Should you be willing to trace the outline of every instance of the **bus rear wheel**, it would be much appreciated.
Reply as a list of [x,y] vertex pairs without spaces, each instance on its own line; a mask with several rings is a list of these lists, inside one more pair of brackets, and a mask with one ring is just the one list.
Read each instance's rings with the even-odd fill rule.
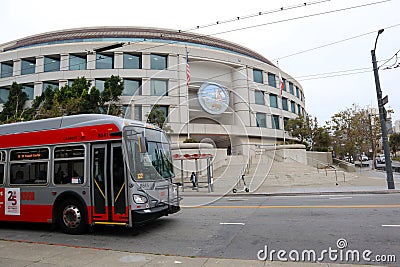
[[75,199],[66,199],[59,205],[57,220],[58,218],[58,224],[63,232],[69,234],[81,234],[86,232],[88,228],[87,220],[87,216],[83,206],[81,202]]

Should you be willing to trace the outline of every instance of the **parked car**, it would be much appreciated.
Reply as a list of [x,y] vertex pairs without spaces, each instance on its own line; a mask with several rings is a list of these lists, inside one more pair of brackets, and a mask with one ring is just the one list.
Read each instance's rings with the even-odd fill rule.
[[377,156],[376,159],[377,163],[382,164],[386,163],[385,162],[385,155],[383,154],[381,154]]
[[368,161],[369,159],[366,155],[362,155],[361,158],[362,161]]

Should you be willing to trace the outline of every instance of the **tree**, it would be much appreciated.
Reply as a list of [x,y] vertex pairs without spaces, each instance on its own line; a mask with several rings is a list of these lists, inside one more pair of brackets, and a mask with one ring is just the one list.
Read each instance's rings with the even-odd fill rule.
[[313,143],[312,150],[317,151],[324,151],[324,152],[328,151],[330,146],[331,146],[332,140],[331,135],[330,137],[329,129],[325,126],[321,127],[317,126],[313,131]]
[[400,148],[400,133],[395,133],[391,135],[389,140],[389,144],[391,149],[394,154],[396,154],[396,153]]
[[117,116],[121,114],[122,110],[121,109],[117,104],[122,93],[124,88],[124,83],[122,79],[118,76],[113,76],[112,74],[111,78],[110,78],[105,81],[104,90],[101,94],[102,101],[105,109],[106,111],[107,109],[106,114],[115,115]]
[[304,116],[300,116],[294,119],[289,119],[285,125],[285,130],[287,130],[291,136],[297,138],[300,143],[307,143],[311,140],[312,134],[311,124],[311,120],[309,116],[303,117]]
[[352,107],[333,115],[331,121],[328,122],[331,130],[334,148],[337,154],[343,156],[350,155],[357,159],[357,155],[368,152],[370,147],[372,150],[372,157],[374,159],[378,142],[380,137],[379,119],[369,113],[367,109],[360,108],[357,104],[353,104]]
[[100,93],[95,87],[91,87],[91,82],[87,81],[85,77],[79,77],[74,80],[71,86],[67,85],[60,88],[53,88],[49,86],[43,91],[41,95],[36,97],[32,104],[32,119],[48,118],[67,115],[73,115],[87,113],[99,113]]
[[160,128],[167,132],[171,132],[172,130],[170,126],[165,123],[166,121],[166,116],[163,110],[161,110],[159,104],[158,106],[157,104],[153,106],[150,112],[146,115],[147,117],[147,122],[158,126]]
[[295,119],[290,119],[285,125],[285,130],[289,131],[292,136],[297,138],[299,141],[307,146],[307,148],[316,151],[327,151],[331,145],[331,139],[328,127],[320,127],[318,124],[317,118],[312,119],[312,117],[308,115],[307,117],[300,116]]
[[22,85],[18,85],[15,81],[11,86],[8,98],[8,100],[4,103],[2,112],[0,114],[0,121],[4,123],[7,123],[20,121],[24,120],[23,115],[25,111],[24,108],[25,103],[27,100],[27,95],[22,89]]

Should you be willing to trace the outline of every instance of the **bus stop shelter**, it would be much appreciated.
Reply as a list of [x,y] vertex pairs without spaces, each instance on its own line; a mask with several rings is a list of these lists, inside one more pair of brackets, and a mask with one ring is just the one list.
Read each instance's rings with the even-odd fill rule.
[[[207,182],[208,192],[213,192],[212,176],[213,170],[212,165],[212,161],[213,155],[211,154],[173,154],[173,160],[179,160],[181,164],[180,163],[181,169],[181,173],[182,191],[184,191],[184,173],[183,162],[186,160],[194,160],[195,162],[195,171],[196,177],[200,177],[199,176],[198,161],[199,160],[204,159],[206,160],[207,178]],[[196,186],[198,192],[199,190],[199,185],[198,187],[199,179],[200,178],[197,178],[196,181]]]

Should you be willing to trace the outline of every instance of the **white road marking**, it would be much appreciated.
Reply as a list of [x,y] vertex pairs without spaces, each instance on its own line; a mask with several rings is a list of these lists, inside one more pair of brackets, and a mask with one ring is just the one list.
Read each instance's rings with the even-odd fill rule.
[[332,200],[337,199],[350,199],[353,197],[330,197],[332,198],[328,198]]
[[400,225],[382,225],[382,227],[400,227]]
[[232,223],[228,222],[227,223],[221,222],[220,225],[245,225],[245,223],[236,223],[230,222]]
[[232,198],[228,199],[228,201],[246,201],[249,199],[239,198]]

